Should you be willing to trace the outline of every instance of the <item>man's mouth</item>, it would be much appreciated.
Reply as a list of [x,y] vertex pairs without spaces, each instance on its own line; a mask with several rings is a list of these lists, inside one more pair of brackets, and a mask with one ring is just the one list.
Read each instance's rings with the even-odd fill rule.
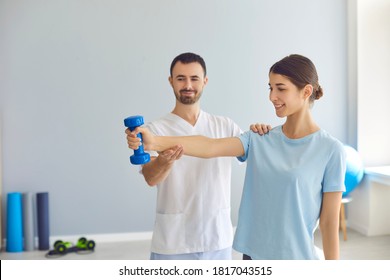
[[197,92],[193,91],[182,90],[182,91],[179,92],[184,95],[189,95],[194,94]]

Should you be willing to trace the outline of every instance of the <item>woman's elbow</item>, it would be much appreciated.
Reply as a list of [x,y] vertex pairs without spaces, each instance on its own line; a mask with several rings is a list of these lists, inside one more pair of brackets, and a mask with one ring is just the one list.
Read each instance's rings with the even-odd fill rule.
[[337,218],[333,219],[320,219],[319,224],[319,228],[321,232],[324,232],[328,230],[338,230],[339,226],[339,219]]

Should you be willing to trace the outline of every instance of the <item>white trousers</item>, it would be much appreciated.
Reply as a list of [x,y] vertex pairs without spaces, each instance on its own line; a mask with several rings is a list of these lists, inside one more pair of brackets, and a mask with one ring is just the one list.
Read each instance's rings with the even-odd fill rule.
[[150,256],[151,261],[152,260],[231,260],[232,258],[232,249],[233,248],[230,247],[220,250],[205,252],[188,253],[184,254],[160,254],[152,252]]

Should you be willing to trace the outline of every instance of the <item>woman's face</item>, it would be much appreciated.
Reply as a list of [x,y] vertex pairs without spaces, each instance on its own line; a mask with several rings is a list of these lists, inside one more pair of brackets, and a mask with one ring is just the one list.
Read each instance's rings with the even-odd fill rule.
[[309,100],[306,95],[305,88],[301,90],[296,86],[285,76],[277,74],[271,72],[269,75],[269,85],[270,89],[269,98],[273,104],[275,109],[276,115],[279,117],[286,117],[299,112],[309,107],[305,106],[308,104]]

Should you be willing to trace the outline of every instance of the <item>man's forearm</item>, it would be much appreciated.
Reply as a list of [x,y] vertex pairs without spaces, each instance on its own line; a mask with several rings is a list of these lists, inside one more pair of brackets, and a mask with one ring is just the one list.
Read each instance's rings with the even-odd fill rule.
[[145,179],[145,180],[149,186],[154,186],[164,181],[169,174],[171,170],[173,163],[159,161],[159,157],[155,157],[157,158],[152,159],[149,163],[145,164],[142,169],[142,173]]

